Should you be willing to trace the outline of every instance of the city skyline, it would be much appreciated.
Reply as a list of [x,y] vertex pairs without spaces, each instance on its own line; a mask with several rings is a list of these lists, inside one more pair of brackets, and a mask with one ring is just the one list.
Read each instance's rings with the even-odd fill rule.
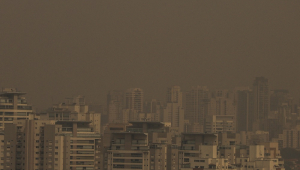
[[[276,90],[270,93],[268,87],[268,79],[263,77],[256,77],[253,84],[253,90],[246,88],[237,88],[234,93],[227,90],[214,90],[209,92],[206,87],[192,87],[192,91],[187,94],[188,101],[184,100],[180,86],[173,86],[165,90],[167,98],[166,103],[161,103],[154,100],[145,103],[145,107],[142,111],[143,90],[138,88],[130,88],[123,92],[117,91],[110,91],[107,96],[109,112],[90,109],[84,97],[80,95],[73,98],[66,98],[65,102],[54,105],[45,112],[34,113],[31,106],[27,102],[25,93],[13,88],[4,88],[0,94],[0,148],[1,152],[0,169],[23,169],[27,170],[56,169],[87,170],[102,169],[106,170],[135,169],[153,170],[158,169],[173,170],[216,169],[225,170],[229,169],[236,170],[242,170],[246,167],[252,170],[256,169],[285,170],[285,167],[292,167],[284,161],[291,162],[286,157],[282,158],[281,153],[293,148],[294,150],[300,147],[299,104],[294,103],[287,90]],[[195,114],[203,115],[203,120],[189,121]],[[270,108],[272,105],[272,112],[265,112],[260,107]],[[183,105],[189,105],[189,112],[185,112]],[[253,129],[249,130],[247,125],[253,123]],[[259,103],[256,107],[254,103]],[[247,116],[246,121],[243,116]]]
[[176,1],[167,1],[163,2],[154,0],[150,2],[119,2],[113,1],[86,3],[72,1],[72,5],[62,2],[41,2],[30,4],[25,2],[1,1],[0,6],[3,15],[0,15],[1,28],[0,51],[0,87],[15,87],[29,93],[28,99],[38,108],[46,107],[45,103],[57,102],[68,96],[73,96],[80,94],[87,96],[89,101],[104,102],[107,91],[117,89],[123,90],[134,87],[140,87],[152,98],[164,98],[165,88],[178,84],[184,90],[196,85],[207,86],[213,89],[230,89],[235,85],[242,86],[251,86],[254,77],[263,76],[268,78],[272,89],[288,89],[296,96],[300,96],[300,83],[297,79],[300,61],[299,54],[299,14],[300,2],[296,1],[286,2],[275,0],[269,0],[261,2],[226,1],[217,3],[209,1],[196,1],[190,2]]
[[[206,89],[208,93],[213,93],[217,90],[225,90],[229,92],[243,91],[243,90],[247,89],[252,90],[254,89],[253,85],[253,81],[252,79],[252,83],[247,86],[234,86],[231,88],[224,89],[220,88],[210,88],[209,86],[193,85],[188,87],[184,89],[179,85],[173,85],[166,87],[163,89],[157,89],[157,91],[163,91],[162,93],[157,96],[153,96],[153,92],[145,92],[144,88],[136,87],[132,87],[125,89],[111,89],[107,91],[104,95],[97,95],[100,97],[96,99],[96,100],[84,94],[79,93],[73,93],[70,95],[64,96],[60,98],[55,100],[54,101],[52,96],[51,100],[48,104],[41,105],[39,105],[44,107],[37,107],[36,103],[32,103],[37,100],[41,101],[38,99],[28,100],[28,99],[30,95],[31,94],[26,91],[25,92],[22,88],[10,87],[1,87],[2,89],[9,88],[14,88],[23,92],[29,93],[27,94],[27,99],[29,102],[33,107],[33,109],[37,109],[37,111],[43,111],[54,105],[58,103],[63,102],[67,99],[75,97],[79,95],[83,95],[86,99],[88,104],[91,105],[101,105],[106,108],[110,107],[108,105],[110,101],[109,98],[110,93],[114,92],[115,93],[122,93],[122,100],[125,102],[126,97],[123,94],[125,95],[126,91],[134,89],[139,89],[143,91],[143,98],[144,98],[142,103],[145,104],[145,102],[149,102],[154,99],[159,101],[162,102],[168,102],[169,98],[168,100],[169,89],[173,87],[176,87],[180,89],[182,94],[183,100],[187,100],[184,96],[189,94],[192,89],[197,87]],[[268,84],[269,91],[285,91],[290,94],[296,102],[299,102],[299,96],[297,96],[290,90],[286,88],[272,88],[272,84]],[[266,77],[260,76],[262,77],[254,77],[257,78],[265,78],[268,80],[270,80]]]
[[122,1],[111,0],[107,1],[9,1],[1,0],[0,8],[0,170],[210,170],[294,170],[300,168],[300,83],[299,79],[300,67],[300,1],[265,0],[261,1],[184,1],[180,0]]

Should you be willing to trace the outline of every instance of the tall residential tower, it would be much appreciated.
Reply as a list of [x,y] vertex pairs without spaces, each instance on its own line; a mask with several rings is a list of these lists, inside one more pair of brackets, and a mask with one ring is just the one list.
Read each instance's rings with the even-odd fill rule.
[[263,125],[262,121],[268,118],[269,113],[270,109],[270,99],[268,79],[264,77],[256,77],[253,84],[253,88],[254,106],[254,124],[253,126],[254,130],[263,130]]

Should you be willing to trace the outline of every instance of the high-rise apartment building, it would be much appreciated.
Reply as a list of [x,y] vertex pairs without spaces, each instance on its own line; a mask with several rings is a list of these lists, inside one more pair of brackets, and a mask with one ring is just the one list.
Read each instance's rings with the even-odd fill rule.
[[98,146],[101,142],[100,135],[94,132],[94,126],[88,121],[72,121],[36,120],[15,120],[13,124],[8,124],[4,131],[4,165],[3,169],[8,170],[16,169],[31,170],[62,170],[66,169],[75,170],[92,170],[97,169],[102,166],[100,162],[102,155]]
[[109,102],[107,110],[108,110],[108,123],[114,123],[121,122],[122,118],[121,110],[122,111],[121,109],[120,111],[121,108],[119,104],[120,103],[114,100],[113,100]]
[[3,168],[4,166],[4,132],[2,131],[0,131],[0,170],[1,170],[5,169]]
[[178,153],[172,154],[171,149],[171,136],[166,129],[162,123],[158,122],[129,122],[132,124],[126,128],[126,131],[122,131],[109,133],[105,137],[104,147],[107,148],[104,155],[106,155],[107,163],[107,167],[103,168],[108,170],[129,169],[156,170],[163,170],[170,169],[178,170],[178,168],[176,160],[178,160]]
[[175,129],[180,133],[184,132],[184,112],[182,104],[182,93],[179,86],[174,86],[167,89],[167,103],[164,109],[163,110],[163,122],[167,122],[171,123],[171,127]]
[[296,126],[297,124],[296,119],[292,118],[295,117],[297,112],[296,108],[297,108],[296,104],[294,103],[294,99],[289,95],[289,91],[287,90],[282,89],[280,90],[272,90],[270,96],[270,110],[271,114],[276,115],[276,117],[279,121],[278,127],[279,125],[281,128],[280,132],[281,134],[283,129],[286,125],[290,124],[290,126]]
[[179,166],[181,170],[185,170],[204,169],[204,170],[209,169],[224,169],[221,167],[228,167],[228,164],[227,159],[223,158],[218,158],[218,153],[217,151],[218,147],[217,142],[219,137],[215,134],[203,133],[183,133],[182,135],[181,144],[179,152]]
[[233,115],[211,115],[207,117],[206,122],[205,128],[205,132],[210,133],[219,133],[228,132],[235,133],[236,131],[235,120],[235,116]]
[[236,127],[237,132],[244,131],[251,131],[252,129],[253,121],[254,117],[253,112],[253,91],[248,87],[244,87],[246,88],[236,88],[235,91],[235,95],[236,115]]
[[[44,155],[46,155],[44,151],[44,134],[43,132],[45,124],[55,124],[55,121],[51,121],[47,120],[43,121],[37,120],[14,120],[13,123],[7,125],[4,131],[4,169],[7,170],[16,169],[33,170],[37,170],[44,169]],[[56,160],[50,159],[54,162]]]
[[212,115],[235,115],[234,94],[230,92],[227,90],[217,90],[213,92],[212,93],[210,100],[210,110],[209,114]]
[[175,86],[167,88],[167,98],[166,102],[169,103],[178,103],[180,107],[181,106],[182,108],[182,94],[180,86]]
[[114,91],[109,91],[109,93],[107,95],[107,107],[108,119],[108,123],[117,122],[121,122],[122,120],[122,111],[124,103],[124,96],[122,91],[112,90]]
[[119,103],[121,107],[123,105],[124,97],[124,93],[123,91],[115,90],[111,90],[113,91],[109,91],[107,95],[107,104],[111,103],[109,102],[111,101],[115,101]]
[[300,147],[300,125],[296,126],[295,128],[287,130],[283,130],[282,138],[283,140],[283,148],[294,148],[299,149]]
[[127,123],[131,121],[138,121],[139,119],[139,114],[136,110],[130,109],[123,109],[122,112],[122,119],[123,117],[122,123]]
[[125,109],[135,110],[139,113],[143,112],[144,97],[143,90],[140,88],[130,88],[132,89],[128,89],[125,94]]
[[270,110],[270,93],[268,79],[267,79],[264,77],[256,77],[253,84],[253,88],[254,106],[254,114],[253,129],[258,130],[263,130],[262,124],[263,125],[262,121],[268,117]]
[[1,90],[3,91],[0,95],[0,131],[3,131],[5,127],[5,124],[11,123],[15,120],[19,120],[34,119],[34,115],[32,111],[32,106],[28,104],[25,97],[23,96],[27,93],[17,91],[17,89],[13,88],[5,88]]
[[86,113],[88,112],[89,108],[87,104],[85,102],[85,97],[80,95],[79,96],[71,98],[66,98],[64,102],[57,104],[55,104],[51,107],[54,109],[58,108],[59,109],[65,109],[70,111],[74,113],[77,113],[77,118],[74,120],[85,120],[86,118]]
[[209,93],[208,88],[205,86],[194,86],[191,91],[187,92],[186,95],[185,114],[185,119],[189,121],[190,124],[197,124],[203,127],[201,128],[202,130],[204,125],[205,123],[205,117],[209,112],[210,109],[209,104],[210,104]]
[[149,102],[145,102],[144,111],[146,113],[150,113],[154,115],[154,120],[156,121],[160,121],[162,122],[163,120],[162,115],[163,117],[162,111],[163,113],[162,108],[163,110],[163,104],[161,102],[156,100],[157,99],[153,99]]
[[182,107],[177,103],[167,103],[167,104],[163,111],[163,122],[169,122],[171,123],[171,127],[175,129],[176,127],[179,133],[185,132],[184,131],[184,111]]
[[[93,126],[94,124],[94,130],[95,132],[100,134],[101,132],[101,113],[91,112],[88,111],[88,105],[85,104],[85,99],[81,97],[83,96],[79,96],[75,98],[71,98],[68,100],[75,101],[73,104],[73,102],[61,103],[57,104],[50,108],[45,112],[40,113],[40,119],[43,120],[47,120],[66,121],[90,121]],[[81,102],[78,102],[80,98]]]

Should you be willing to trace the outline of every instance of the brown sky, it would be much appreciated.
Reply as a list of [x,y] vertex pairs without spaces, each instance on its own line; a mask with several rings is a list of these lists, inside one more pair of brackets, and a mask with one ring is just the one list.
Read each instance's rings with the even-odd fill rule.
[[0,1],[0,87],[16,87],[21,90],[28,92],[28,98],[33,105],[39,108],[43,108],[51,105],[51,97],[55,103],[67,97],[81,94],[86,96],[88,101],[104,102],[107,91],[113,89],[124,89],[132,87],[140,87],[144,89],[147,98],[158,98],[163,99],[167,86],[179,85],[187,91],[192,85],[207,85],[210,89],[219,88],[230,88],[251,85],[255,76],[263,76],[268,77],[272,88],[285,88],[298,95],[300,94],[299,68],[300,64],[300,0],[288,1],[277,0],[263,1],[201,1],[179,1],[175,0],[165,1],[150,0],[128,1],[123,0],[117,1],[112,0],[108,1],[8,1]]

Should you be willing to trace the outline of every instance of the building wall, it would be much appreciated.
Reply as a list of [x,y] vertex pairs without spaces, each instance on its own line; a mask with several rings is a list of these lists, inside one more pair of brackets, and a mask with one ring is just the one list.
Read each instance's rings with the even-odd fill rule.
[[166,108],[165,108],[163,113],[164,115],[164,122],[171,122],[171,127],[176,128],[178,128],[179,133],[184,132],[184,111],[182,107],[177,103],[167,103]]
[[138,113],[143,112],[144,97],[143,90],[139,88],[130,88],[132,89],[128,89],[125,94],[125,108],[127,109],[136,110]]

